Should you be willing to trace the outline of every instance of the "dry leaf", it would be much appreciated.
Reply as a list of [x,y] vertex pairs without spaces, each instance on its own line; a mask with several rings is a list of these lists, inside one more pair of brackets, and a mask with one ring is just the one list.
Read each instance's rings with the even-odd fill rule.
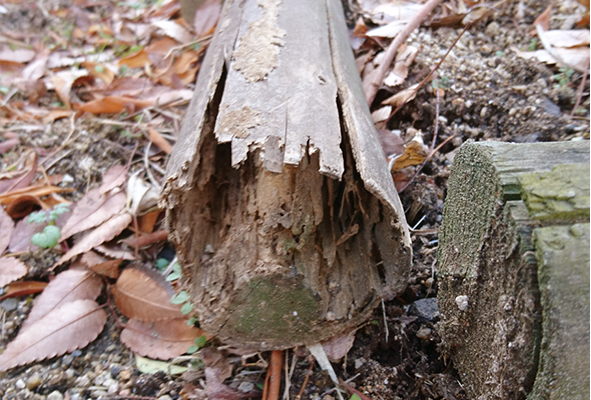
[[17,282],[10,283],[4,294],[0,297],[0,301],[10,297],[17,297],[42,292],[48,284],[46,282],[34,281],[21,281]]
[[324,350],[326,354],[330,361],[335,362],[339,362],[349,351],[352,347],[355,339],[355,331],[346,334],[338,335],[333,337],[329,340],[321,343]]
[[[544,30],[547,31],[550,29],[550,19],[552,7],[551,3],[534,21],[532,25],[532,26],[541,25]],[[531,32],[535,34],[535,29]]]
[[550,44],[554,47],[568,48],[580,46],[589,46],[590,42],[590,29],[581,29],[579,30],[553,30],[545,31],[544,35]]
[[114,298],[118,308],[123,314],[129,318],[135,318],[144,321],[152,321],[176,319],[180,319],[184,318],[180,311],[181,306],[170,303],[170,299],[173,294],[172,286],[166,281],[162,275],[152,270],[145,268],[137,266],[125,269],[121,274],[112,290]]
[[119,340],[134,352],[147,357],[165,360],[177,357],[185,353],[192,344],[193,346],[195,339],[203,335],[203,332],[198,328],[186,326],[187,319],[179,319],[159,321],[144,322],[134,318],[131,318],[122,332]]
[[34,59],[36,54],[34,50],[28,49],[16,49],[12,50],[9,46],[3,46],[0,50],[0,60],[4,61],[8,61],[18,63],[26,63]]
[[106,193],[116,188],[122,186],[126,182],[127,178],[128,167],[123,165],[115,165],[108,170],[103,177],[103,181],[99,189],[102,194]]
[[96,253],[97,252],[90,251],[81,256],[81,262],[98,274],[104,276],[115,279],[119,276],[119,267],[123,260],[123,259],[110,260],[103,256]]
[[71,259],[75,256],[86,252],[97,246],[98,246],[120,234],[124,229],[128,227],[132,220],[132,216],[128,213],[125,212],[115,216],[97,228],[90,232],[77,243],[65,254],[60,258],[55,266],[58,266]]
[[84,347],[94,340],[102,330],[107,319],[107,315],[96,302],[89,300],[78,300],[64,304],[30,326],[26,331],[22,332],[9,344],[0,356],[0,371],[5,371],[11,368],[63,354]]
[[[37,168],[37,154],[33,151],[29,151],[22,159],[23,164],[16,173],[7,174],[3,174],[2,178],[6,177],[9,178],[0,180],[0,193],[6,195],[10,193],[15,193],[16,190],[28,187],[33,180],[35,176]],[[6,202],[1,204],[7,204]]]
[[17,138],[13,138],[7,140],[0,143],[0,154],[5,154],[12,150],[13,148],[19,144],[20,144],[20,140]]
[[79,78],[88,75],[88,71],[79,69],[74,69],[62,71],[57,72],[51,77],[51,81],[54,86],[54,90],[60,99],[66,106],[68,110],[71,108],[70,101],[70,92],[72,88],[73,83]]
[[82,269],[73,269],[67,270],[57,275],[48,285],[43,292],[35,301],[35,303],[27,319],[23,324],[21,328],[21,333],[49,313],[67,303],[78,300],[96,300],[103,288],[102,280],[86,268]]
[[397,54],[393,69],[385,78],[383,83],[388,86],[393,87],[397,86],[403,83],[408,75],[408,69],[413,62],[415,58],[418,53],[418,48],[413,46],[407,46],[403,49],[400,49]]
[[146,183],[143,179],[139,177],[139,173],[137,173],[128,178],[127,189],[127,203],[130,208],[130,212],[134,215],[137,215],[157,205],[160,198],[159,189]]
[[194,24],[194,28],[198,38],[214,32],[214,28],[219,18],[221,10],[222,2],[221,0],[204,0],[198,7],[195,13]]
[[[0,255],[5,251],[10,243],[11,238],[15,227],[14,221],[12,219],[5,211],[1,206],[0,208]],[[0,287],[3,286],[5,285],[0,285]]]
[[38,197],[27,195],[22,195],[12,201],[6,208],[6,212],[11,218],[15,219],[19,219],[29,215],[30,213],[39,209],[40,208],[50,208],[45,206],[45,204]]
[[150,100],[142,100],[121,96],[108,96],[101,99],[95,100],[82,104],[77,104],[73,107],[77,110],[94,114],[111,113],[117,113],[121,112],[127,108],[131,108],[133,111],[154,105],[154,101]]
[[153,25],[161,29],[164,33],[166,35],[174,39],[182,44],[188,43],[192,41],[193,37],[188,30],[183,27],[175,22],[170,20],[160,20],[158,21],[154,21]]
[[136,247],[140,248],[162,241],[166,241],[168,237],[168,232],[165,230],[160,230],[155,232],[138,237],[133,236],[122,241],[125,244],[132,248]]
[[135,260],[135,255],[131,252],[114,243],[106,243],[96,247],[93,249],[109,257],[113,258],[126,260],[130,261]]
[[12,282],[24,276],[27,272],[27,266],[23,262],[16,258],[10,257],[4,257],[0,259],[0,287],[3,287]]
[[147,52],[143,49],[125,58],[119,60],[118,64],[121,66],[124,65],[130,68],[144,68],[146,65],[149,66],[153,63],[152,62],[149,57]]
[[394,162],[391,168],[391,171],[395,172],[409,166],[418,165],[423,163],[428,154],[428,150],[423,142],[421,133],[419,131],[411,141],[404,146],[404,153],[398,157],[394,159]]
[[114,80],[115,76],[115,72],[106,65],[104,64],[87,61],[82,63],[81,62],[81,66],[85,68],[90,74],[96,78],[101,79],[105,84],[109,85]]
[[33,185],[21,189],[13,190],[11,192],[0,195],[0,204],[5,205],[9,204],[19,197],[23,195],[38,196],[36,197],[46,196],[54,193],[65,192],[71,192],[74,190],[71,188],[65,188],[54,186],[37,185]]
[[126,197],[124,193],[120,192],[110,196],[103,195],[98,187],[90,190],[76,203],[76,207],[67,223],[62,230],[60,241],[65,240],[75,234],[87,230],[103,223],[120,212],[124,208],[126,201]]
[[402,104],[404,104],[414,99],[416,95],[416,90],[419,84],[415,84],[408,88],[403,90],[388,98],[383,101],[381,105],[392,105],[393,107],[397,107]]

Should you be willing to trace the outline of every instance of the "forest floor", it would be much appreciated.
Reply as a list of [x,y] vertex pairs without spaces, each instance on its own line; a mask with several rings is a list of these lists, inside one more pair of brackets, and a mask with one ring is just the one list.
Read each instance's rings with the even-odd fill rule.
[[[572,113],[584,73],[522,57],[515,52],[543,49],[531,26],[551,1],[511,0],[487,5],[491,12],[470,26],[454,46],[454,41],[462,34],[463,24],[437,26],[430,18],[409,37],[408,43],[419,50],[400,86],[380,90],[370,110],[381,110],[384,99],[421,81],[450,48],[454,47],[431,80],[389,122],[376,117],[378,128],[394,131],[406,144],[421,131],[423,142],[430,146],[437,125],[436,152],[400,195],[412,233],[414,259],[406,292],[376,309],[372,320],[357,331],[355,342],[345,359],[334,365],[337,375],[370,399],[468,399],[452,363],[440,354],[435,297],[437,293],[437,234],[441,221],[449,171],[455,152],[467,139],[518,142],[589,140],[589,83],[584,84],[577,109]],[[35,153],[36,160],[28,186],[47,178],[67,192],[31,196],[14,205],[0,195],[4,207],[16,223],[35,209],[52,207],[59,202],[78,202],[90,189],[101,186],[105,172],[114,165],[130,165],[129,175],[142,170],[151,188],[163,183],[168,148],[161,140],[174,144],[207,40],[208,27],[201,27],[203,40],[195,44],[183,36],[188,32],[164,24],[150,25],[155,18],[168,22],[178,17],[178,8],[131,0],[118,2],[78,0],[10,1],[0,3],[0,147],[13,139],[12,146],[3,151],[1,181],[14,178],[9,172],[26,168],[26,155]],[[86,346],[72,352],[12,368],[0,374],[0,396],[4,399],[79,399],[100,398],[182,399],[205,398],[203,367],[191,359],[192,370],[183,374],[145,373],[137,365],[134,353],[120,342],[118,325],[110,315],[102,332]],[[310,399],[338,399],[330,379],[311,359],[304,348],[284,352],[291,372],[289,398]],[[68,246],[23,251],[11,243],[6,253],[19,258],[28,269],[19,282],[42,282],[67,268],[68,262],[51,271]],[[225,383],[235,390],[256,390],[264,381],[269,354],[265,353],[246,359],[230,355],[233,371]],[[7,298],[0,302],[1,351],[14,339],[30,311],[35,294]],[[550,29],[573,30],[586,10],[576,1],[559,0],[549,17]],[[367,78],[381,46],[387,47],[388,39],[353,39],[359,67]],[[141,263],[155,265],[158,259],[175,257],[170,244],[162,240],[140,251]],[[409,182],[417,166],[394,172],[398,188]],[[446,2],[433,15],[454,15],[460,2]],[[118,256],[103,250],[104,257],[125,259],[134,250],[117,245]],[[352,25],[357,21],[359,9],[354,7],[346,14]],[[97,301],[106,303],[108,295],[103,290]],[[160,216],[151,230],[163,229]],[[366,15],[367,26],[371,29],[371,18]]]

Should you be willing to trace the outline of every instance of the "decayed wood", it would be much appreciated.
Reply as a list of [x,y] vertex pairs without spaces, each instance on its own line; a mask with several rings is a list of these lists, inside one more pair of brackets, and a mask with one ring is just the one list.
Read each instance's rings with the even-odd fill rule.
[[[452,165],[440,236],[438,259],[440,276],[438,299],[441,314],[440,331],[446,355],[452,359],[471,398],[483,399],[523,399],[529,394],[529,399],[564,398],[556,394],[565,392],[589,394],[589,145],[587,141],[531,144],[485,143],[466,143],[458,152]],[[572,239],[582,243],[580,247],[565,243]],[[566,276],[579,280],[574,286]],[[572,373],[572,379],[562,379]]]
[[175,244],[202,328],[230,344],[258,349],[279,349],[321,341],[358,326],[372,314],[384,288],[395,295],[404,289],[411,258],[410,239],[402,208],[392,181],[364,97],[349,43],[340,0],[319,1],[315,0],[225,1],[222,15],[200,71],[195,93],[170,160],[162,204],[167,210],[168,235]]

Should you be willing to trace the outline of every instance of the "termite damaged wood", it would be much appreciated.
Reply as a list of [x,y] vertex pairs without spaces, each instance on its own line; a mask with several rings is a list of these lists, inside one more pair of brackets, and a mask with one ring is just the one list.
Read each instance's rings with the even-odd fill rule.
[[167,211],[167,226],[183,269],[184,285],[189,288],[202,329],[229,344],[257,350],[279,349],[315,343],[360,326],[370,315],[384,294],[395,295],[404,290],[412,256],[408,227],[368,110],[350,46],[340,0],[313,0],[225,1],[219,23],[200,70],[194,95],[169,163],[161,204]]

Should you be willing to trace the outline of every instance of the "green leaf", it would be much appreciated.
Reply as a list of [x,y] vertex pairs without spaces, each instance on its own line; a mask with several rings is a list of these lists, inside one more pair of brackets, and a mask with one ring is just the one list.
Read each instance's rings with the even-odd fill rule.
[[361,398],[355,393],[351,396],[350,400],[361,400]]
[[188,302],[184,304],[183,305],[181,308],[181,312],[183,315],[187,315],[188,314],[192,311],[194,307],[192,303]]
[[172,297],[170,301],[171,303],[176,305],[184,303],[189,300],[189,295],[186,291],[182,291]]
[[34,212],[30,214],[27,220],[28,223],[45,223],[46,221],[46,212],[44,211],[37,211],[39,212]]
[[166,280],[170,282],[176,280],[180,278],[181,274],[181,270],[180,263],[179,265],[176,261],[172,266],[172,271],[166,278]]
[[197,319],[196,317],[193,317],[191,318],[186,322],[187,326],[192,326],[196,324],[198,320]]
[[199,346],[195,345],[191,345],[186,352],[188,354],[193,354],[199,350]]
[[50,211],[49,216],[49,221],[51,222],[56,220],[59,216],[59,215],[63,214],[67,212],[70,212],[69,205],[64,203],[59,203],[61,204],[56,205],[53,210]]
[[169,265],[170,261],[164,258],[158,258],[156,262],[156,266],[159,270],[163,270]]
[[194,340],[196,345],[200,347],[204,347],[207,341],[207,339],[205,335],[202,335]]
[[47,225],[43,230],[43,232],[34,234],[31,239],[31,241],[33,244],[42,248],[51,248],[57,245],[59,239],[61,235],[60,228],[53,225]]

